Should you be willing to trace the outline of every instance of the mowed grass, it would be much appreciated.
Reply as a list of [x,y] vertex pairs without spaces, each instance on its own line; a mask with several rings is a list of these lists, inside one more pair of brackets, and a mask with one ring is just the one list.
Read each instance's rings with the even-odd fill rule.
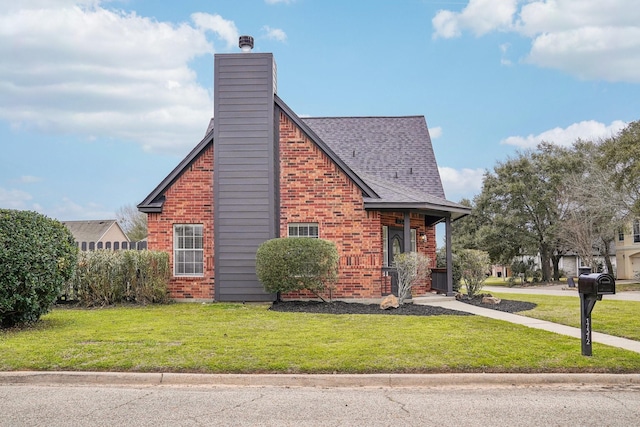
[[640,372],[640,354],[593,343],[593,357],[582,357],[580,340],[478,316],[439,316],[333,315],[271,312],[265,304],[178,304],[137,308],[123,307],[90,310],[78,309],[56,309],[31,328],[0,331],[0,370],[57,370],[226,373],[335,373],[530,372]]
[[[606,294],[602,300],[596,303],[591,314],[593,331],[599,332],[630,339],[640,341],[640,302],[632,301],[607,300]],[[561,324],[580,328],[580,298],[576,296],[558,296],[504,293],[500,292],[493,295],[503,299],[531,302],[538,305],[535,309],[517,313],[521,315]]]

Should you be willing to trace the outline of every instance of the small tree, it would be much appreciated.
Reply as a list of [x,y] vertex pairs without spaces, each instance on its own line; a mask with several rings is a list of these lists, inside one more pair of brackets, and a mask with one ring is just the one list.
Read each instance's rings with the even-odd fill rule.
[[484,251],[469,249],[459,251],[459,260],[462,267],[462,279],[464,282],[467,290],[467,294],[470,298],[476,295],[482,288],[486,279],[490,266],[490,262],[489,255]]
[[403,304],[405,299],[411,294],[411,288],[416,284],[426,279],[431,271],[429,267],[430,262],[430,258],[423,254],[418,252],[400,253],[394,257],[394,265],[397,270],[398,276],[398,300],[399,304]]
[[14,325],[36,321],[44,314],[48,312],[58,296],[64,283],[72,277],[77,261],[77,248],[72,234],[62,223],[35,212],[0,209],[0,327],[10,327]]
[[338,280],[338,253],[335,243],[326,240],[310,238],[279,238],[266,241],[259,247],[256,256],[256,271],[258,278],[267,292],[274,293],[308,290],[324,301],[320,294],[329,286]]

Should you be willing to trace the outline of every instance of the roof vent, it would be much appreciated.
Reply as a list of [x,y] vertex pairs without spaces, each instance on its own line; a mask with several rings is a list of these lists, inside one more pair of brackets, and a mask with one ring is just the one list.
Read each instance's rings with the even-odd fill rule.
[[239,46],[242,52],[249,52],[253,49],[254,45],[254,39],[252,36],[244,35],[239,37]]

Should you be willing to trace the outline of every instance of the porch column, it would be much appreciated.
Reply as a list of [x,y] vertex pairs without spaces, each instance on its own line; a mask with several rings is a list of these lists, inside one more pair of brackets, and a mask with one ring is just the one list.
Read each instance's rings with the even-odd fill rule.
[[451,230],[452,230],[451,223],[451,217],[447,216],[445,220],[445,234],[446,256],[446,265],[447,273],[446,271],[447,283],[447,296],[454,296],[453,287],[452,263]]
[[411,242],[411,238],[410,217],[410,213],[411,212],[407,211],[404,214],[404,226],[403,230],[404,234],[404,252],[410,252],[412,251]]

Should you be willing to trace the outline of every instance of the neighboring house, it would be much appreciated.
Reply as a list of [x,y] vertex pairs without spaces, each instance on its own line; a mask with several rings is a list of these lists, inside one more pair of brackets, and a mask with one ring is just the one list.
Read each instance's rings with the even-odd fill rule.
[[617,279],[635,279],[640,273],[640,219],[634,219],[631,223],[628,231],[620,230],[616,245]]
[[[578,277],[579,275],[580,269],[589,268],[592,266],[583,264],[584,259],[573,252],[568,253],[563,255],[560,259],[559,268],[565,272],[566,277]],[[606,271],[606,259],[596,251],[593,256],[593,260],[599,267],[602,271]],[[612,273],[615,277],[617,267],[616,252],[615,245],[612,245],[610,252],[609,259],[614,270]]]
[[80,249],[84,251],[98,249],[117,249],[126,248],[130,242],[128,238],[116,220],[111,219],[107,220],[62,221],[62,222],[71,232]]
[[[186,157],[137,207],[148,215],[148,249],[170,252],[173,275],[170,281],[171,297],[224,301],[272,301],[275,296],[265,292],[255,274],[255,257],[259,245],[269,239],[280,237],[322,238],[335,242],[339,252],[339,281],[330,294],[335,298],[376,298],[396,291],[391,263],[395,254],[411,250],[426,253],[435,265],[436,255],[435,224],[445,221],[450,244],[450,222],[470,213],[470,208],[446,200],[443,190],[425,119],[421,116],[395,117],[345,117],[301,118],[276,95],[276,68],[272,53],[216,54],[214,70],[214,117],[204,138]],[[446,293],[452,291],[450,266],[444,280]],[[430,290],[430,282],[413,290],[415,295]],[[303,296],[290,293],[287,297]]]

